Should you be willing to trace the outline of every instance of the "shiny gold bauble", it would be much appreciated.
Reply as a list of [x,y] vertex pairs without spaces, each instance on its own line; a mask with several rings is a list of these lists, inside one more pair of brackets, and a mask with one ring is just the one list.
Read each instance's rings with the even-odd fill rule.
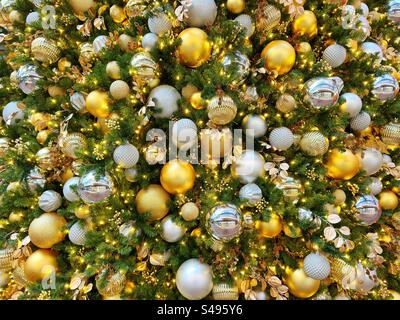
[[291,238],[298,238],[302,236],[302,231],[300,227],[291,225],[284,223],[283,226],[283,230],[285,235]]
[[379,194],[379,203],[382,209],[385,210],[393,210],[397,208],[399,203],[399,200],[397,196],[393,191],[389,190],[385,190]]
[[206,106],[206,101],[202,99],[201,92],[197,92],[193,94],[190,99],[191,106],[195,109],[198,110],[204,109]]
[[29,120],[34,127],[36,131],[40,131],[47,128],[48,127],[48,123],[51,119],[51,115],[47,113],[38,112],[34,112],[29,118]]
[[327,175],[332,178],[337,179],[349,180],[355,176],[359,172],[360,168],[360,162],[358,158],[351,150],[347,149],[343,152],[336,148],[329,153],[327,164],[327,168],[328,170]]
[[22,212],[13,212],[9,215],[8,219],[10,223],[18,223],[22,221],[24,217],[24,213]]
[[298,15],[294,20],[292,24],[292,29],[293,33],[297,36],[306,36],[310,38],[311,38],[317,35],[318,30],[317,23],[317,19],[315,15],[312,11],[306,10],[302,13],[302,14]]
[[312,51],[312,47],[311,47],[310,43],[306,42],[302,42],[296,45],[296,51],[299,53],[303,53],[301,54],[307,53],[311,51]]
[[227,0],[227,4],[226,5],[229,11],[234,14],[239,14],[243,12],[245,8],[246,4],[245,5],[245,0]]
[[117,80],[121,78],[121,71],[119,65],[117,61],[112,61],[108,63],[106,67],[106,74],[112,79]]
[[65,88],[64,88],[57,86],[49,86],[48,88],[48,92],[51,97],[64,96],[65,96],[66,92]]
[[192,189],[194,185],[195,181],[195,171],[193,167],[190,163],[181,160],[175,159],[170,161],[164,165],[161,171],[160,178],[160,182],[164,189],[168,192],[172,194],[183,194]]
[[114,22],[119,23],[123,22],[127,17],[126,16],[124,9],[118,6],[118,5],[114,5],[110,7],[110,15]]
[[163,218],[169,212],[168,203],[170,199],[169,194],[159,185],[153,184],[145,188],[140,190],[137,195],[135,200],[136,208],[139,214],[150,213],[149,219],[150,221],[159,220]]
[[262,237],[269,238],[273,238],[279,235],[279,234],[282,230],[283,226],[280,216],[274,213],[271,213],[269,221],[259,221],[261,220],[256,221],[255,227],[259,232]]
[[95,90],[88,94],[86,98],[86,108],[90,114],[91,113],[94,116],[100,118],[107,118],[110,113],[110,100],[107,93],[103,91],[97,90]]
[[333,193],[333,195],[335,198],[335,204],[338,205],[339,205],[345,202],[346,200],[346,195],[344,191],[340,189],[336,189]]
[[294,49],[292,45],[286,41],[282,40],[274,40],[269,43],[263,50],[260,56],[265,59],[265,68],[270,72],[276,73],[280,75],[287,73],[291,70],[295,63],[296,59],[296,54]]
[[54,245],[60,242],[64,239],[65,235],[63,229],[67,222],[63,217],[55,213],[51,212],[52,213],[45,213],[40,216],[32,221],[29,227],[29,236],[32,243],[36,246],[40,248],[49,249]]
[[56,256],[54,252],[50,250],[42,249],[38,249],[29,256],[25,263],[24,269],[27,280],[34,282],[49,277],[53,272],[58,270],[58,266]]
[[74,174],[71,168],[67,167],[69,168],[67,168],[62,172],[61,177],[61,181],[64,185],[65,184],[67,180],[68,180],[74,176]]
[[74,212],[76,217],[80,219],[85,219],[89,217],[90,215],[90,206],[88,205],[82,205],[80,206],[75,208]]
[[122,50],[126,51],[130,51],[132,48],[134,44],[134,38],[126,34],[123,34],[119,36],[118,40],[118,44]]
[[196,220],[199,214],[199,209],[196,204],[192,202],[188,202],[183,205],[180,210],[180,213],[182,217],[185,221],[191,221]]
[[196,68],[200,66],[210,58],[211,54],[211,45],[208,39],[207,34],[202,30],[198,28],[187,28],[180,33],[178,38],[182,41],[181,42],[177,50],[177,55],[180,63],[188,67],[192,68]]
[[69,0],[69,2],[73,10],[76,14],[80,14],[85,12],[94,7],[96,4],[94,0]]
[[298,298],[302,298],[304,299],[309,298],[315,294],[318,290],[320,285],[320,280],[316,280],[311,278],[306,275],[303,269],[298,269],[292,270],[287,271],[287,275],[285,279],[285,283],[288,287],[291,294]]

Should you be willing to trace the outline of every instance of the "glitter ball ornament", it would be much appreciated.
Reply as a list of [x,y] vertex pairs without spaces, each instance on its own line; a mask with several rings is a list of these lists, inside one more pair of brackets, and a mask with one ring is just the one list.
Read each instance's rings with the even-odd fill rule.
[[7,103],[4,107],[2,113],[3,119],[7,126],[8,125],[13,125],[17,122],[15,121],[18,120],[24,119],[25,114],[23,108],[22,110],[23,105],[19,102],[15,101],[14,101]]
[[142,86],[147,85],[153,87],[157,86],[159,82],[159,75],[160,71],[159,66],[153,59],[149,53],[145,52],[139,52],[133,56],[130,62],[132,69],[132,76],[134,80],[137,84]]
[[25,94],[29,94],[35,91],[38,87],[37,82],[42,78],[37,71],[37,67],[35,65],[31,64],[27,64],[25,65],[20,67],[18,70],[16,77],[17,82],[19,87]]
[[250,61],[248,57],[244,54],[239,51],[235,51],[232,55],[225,55],[222,62],[223,67],[226,73],[232,77],[232,80],[237,81],[242,84],[244,80],[250,72]]
[[281,95],[280,95],[276,102],[276,107],[279,111],[284,113],[288,113],[292,111],[296,108],[297,104],[295,100],[292,95],[287,94],[283,94]]
[[120,294],[124,288],[126,283],[126,277],[123,273],[119,272],[111,272],[107,269],[103,269],[100,273],[96,279],[96,287],[99,293],[104,297],[114,297]]
[[355,207],[358,212],[357,217],[361,222],[362,225],[368,226],[373,224],[377,222],[381,216],[382,212],[378,199],[371,195],[363,195],[356,200]]
[[143,36],[142,41],[141,43],[143,48],[148,51],[150,51],[156,48],[157,46],[158,41],[158,37],[156,34],[152,33],[148,33]]
[[242,230],[242,222],[241,213],[239,209],[235,206],[230,204],[223,204],[215,207],[207,214],[208,225],[211,234],[214,239],[221,241],[229,241],[239,236]]
[[281,128],[276,128],[272,130],[269,136],[269,141],[272,147],[278,150],[283,151],[281,150],[286,150],[291,147],[294,141],[294,137],[292,131],[289,129],[285,127],[279,127]]
[[159,185],[152,184],[147,187],[140,190],[137,194],[135,201],[136,209],[139,214],[144,214],[148,213],[150,214],[148,218],[151,221],[160,220],[168,213],[169,209],[168,204],[170,197],[168,193]]
[[60,242],[64,239],[65,235],[63,229],[67,223],[65,219],[61,216],[53,212],[45,213],[34,219],[31,222],[28,230],[30,239],[33,244],[39,248],[48,249],[54,245]]
[[320,280],[313,279],[307,276],[303,269],[297,269],[295,270],[289,270],[285,279],[285,283],[288,287],[291,294],[296,297],[304,299],[312,297],[318,290],[320,286]]
[[175,122],[172,127],[172,142],[180,149],[187,150],[198,142],[197,133],[197,126],[192,120],[187,118],[183,118]]
[[51,64],[57,61],[60,57],[61,52],[60,51],[55,42],[51,40],[49,40],[43,37],[39,37],[35,39],[34,39],[31,44],[31,51],[34,58],[39,61],[47,64]]
[[57,210],[61,205],[62,203],[62,199],[61,195],[57,192],[52,190],[48,190],[44,192],[43,192],[39,198],[39,203],[38,201],[39,208],[46,212],[53,212]]
[[313,131],[305,134],[302,137],[299,144],[302,151],[309,155],[314,156],[319,156],[324,154],[328,151],[329,147],[329,141],[324,135],[317,131]]
[[382,127],[380,132],[382,141],[386,144],[390,146],[396,146],[400,145],[400,124],[398,123],[392,122]]
[[225,125],[233,121],[236,116],[237,111],[237,107],[235,103],[231,97],[226,95],[222,96],[218,96],[214,97],[210,100],[207,108],[208,114],[209,119],[214,123],[218,125]]
[[304,10],[304,12],[300,14],[297,15],[293,21],[292,25],[292,29],[293,33],[297,36],[306,36],[309,38],[311,38],[317,35],[318,29],[317,23],[317,19],[315,15],[312,11],[308,10]]
[[126,169],[127,168],[131,168],[136,165],[139,159],[139,152],[135,146],[129,143],[127,143],[117,147],[114,151],[113,156],[114,162],[119,166]]
[[281,20],[281,11],[276,7],[270,4],[266,3],[261,9],[261,13],[260,18],[256,20],[256,27],[258,31],[266,32],[267,31],[271,30],[279,24]]
[[383,186],[383,185],[380,179],[376,178],[377,177],[373,177],[372,176],[371,181],[368,185],[368,187],[372,195],[374,195],[374,196],[382,192]]
[[330,272],[330,264],[329,262],[325,257],[315,253],[310,253],[310,254],[306,256],[303,262],[303,269],[307,276],[313,279],[320,280],[326,279],[329,276]]
[[169,31],[172,27],[172,23],[168,16],[163,13],[159,13],[148,18],[148,25],[150,32],[155,33],[153,34],[161,35]]
[[74,159],[78,159],[78,152],[85,150],[86,150],[88,145],[86,137],[83,134],[79,133],[69,133],[66,137],[61,139],[61,150],[65,155]]
[[398,0],[392,0],[389,2],[389,6],[387,14],[388,14],[388,18],[393,22],[398,25],[400,24],[400,1]]
[[80,113],[83,113],[87,111],[86,108],[86,100],[83,94],[78,92],[75,92],[74,94],[70,96],[70,101],[71,105],[74,109]]
[[360,47],[363,52],[370,55],[375,55],[376,57],[376,62],[380,64],[383,59],[383,52],[380,46],[377,44],[373,42],[363,42]]
[[250,16],[246,14],[241,14],[234,19],[234,21],[238,22],[239,24],[245,31],[246,36],[249,38],[252,36],[255,30],[255,27],[252,20]]
[[260,187],[254,183],[251,183],[247,184],[240,188],[239,195],[240,200],[245,201],[245,204],[250,206],[254,206],[262,200],[262,191]]
[[161,237],[166,241],[170,243],[179,242],[177,241],[181,240],[185,233],[185,229],[180,225],[173,220],[172,216],[167,216],[162,220],[161,225]]
[[337,44],[334,44],[329,46],[324,50],[322,59],[327,62],[332,68],[334,68],[338,67],[344,63],[346,59],[346,48],[342,46]]
[[178,102],[181,98],[180,94],[174,87],[167,85],[160,85],[152,90],[149,97],[149,101],[153,101],[155,104],[155,108],[159,109],[160,111],[153,115],[157,118],[169,118],[172,114],[178,110]]
[[371,118],[370,116],[367,112],[363,111],[361,112],[351,120],[350,125],[351,129],[355,130],[356,131],[361,131],[369,127],[369,126],[371,122]]
[[376,149],[372,148],[368,148],[364,150],[361,150],[356,153],[360,160],[361,166],[367,176],[370,176],[374,174],[380,170],[383,164],[383,157],[381,152]]
[[197,259],[190,259],[182,263],[178,270],[176,274],[176,285],[180,293],[186,298],[190,300],[198,300],[202,299],[208,295],[211,291],[213,287],[212,276],[212,270],[210,266],[204,263]]
[[87,231],[88,228],[79,221],[73,224],[69,230],[68,236],[70,241],[74,244],[77,245],[82,246],[85,244]]
[[111,177],[107,174],[99,174],[95,171],[90,171],[84,175],[79,179],[78,188],[78,193],[81,198],[84,202],[89,204],[103,201],[111,195],[113,187],[113,183]]
[[284,198],[289,201],[297,202],[300,196],[304,191],[304,189],[302,185],[299,180],[297,180],[291,177],[287,177],[277,180],[277,182],[276,187],[281,190],[282,190]]
[[178,159],[174,159],[166,163],[161,170],[160,177],[160,182],[164,189],[171,194],[184,194],[193,188],[195,181],[195,171],[193,167],[190,163]]
[[224,283],[219,283],[221,284],[215,284],[213,287],[212,291],[212,295],[214,300],[238,300],[239,298],[239,290],[237,286]]
[[199,209],[196,204],[192,202],[188,202],[183,205],[180,210],[180,214],[185,221],[192,221],[197,219],[199,215]]
[[44,187],[46,183],[46,180],[40,172],[40,170],[36,167],[32,169],[31,169],[27,177],[26,176],[26,180],[29,190],[30,190],[34,192],[38,189]]
[[130,90],[129,85],[124,81],[120,80],[116,80],[110,84],[110,93],[112,97],[116,100],[121,100],[127,98],[129,95]]
[[392,99],[394,99],[397,95],[399,91],[399,84],[398,82],[392,75],[388,74],[384,74],[384,75],[376,77],[376,78],[373,84],[373,88],[371,91],[374,96],[381,101],[386,101]]
[[344,102],[340,105],[340,110],[342,113],[346,113],[351,117],[349,118],[353,118],[358,115],[362,108],[362,101],[360,97],[356,94],[352,93],[345,93],[340,96],[340,100]]
[[265,61],[265,68],[271,73],[278,75],[282,75],[288,73],[293,67],[295,63],[296,59],[296,54],[295,50],[292,45],[288,42],[283,40],[275,40],[268,43],[266,47],[262,50],[261,56]]
[[328,109],[334,105],[338,101],[340,93],[343,88],[343,81],[338,77],[329,78],[321,77],[317,77],[307,81],[304,86],[306,94],[305,100],[309,102],[312,107],[317,110],[324,110]]
[[191,0],[191,5],[188,7],[187,18],[184,20],[187,21],[190,26],[194,27],[211,26],[214,22],[216,18],[217,14],[217,6],[214,0]]
[[258,115],[254,115],[250,114],[252,115],[247,115],[243,120],[242,125],[245,131],[245,135],[255,138],[259,138],[265,135],[265,134],[267,130],[267,125],[266,121],[262,116]]
[[234,177],[238,178],[241,183],[246,184],[254,182],[258,177],[262,177],[265,173],[264,165],[265,163],[264,158],[257,152],[253,150],[246,150],[238,157],[237,157],[231,167],[231,170]]

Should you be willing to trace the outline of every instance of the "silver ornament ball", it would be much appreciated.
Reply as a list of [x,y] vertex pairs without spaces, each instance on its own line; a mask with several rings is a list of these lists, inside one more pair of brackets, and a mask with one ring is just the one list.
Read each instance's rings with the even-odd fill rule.
[[317,110],[326,110],[335,105],[339,98],[340,93],[343,88],[343,81],[338,77],[327,78],[323,77],[318,77],[309,80],[306,82],[304,87],[306,92],[305,100],[309,102],[312,107]]
[[372,195],[363,195],[357,199],[355,206],[358,212],[357,217],[361,222],[362,225],[370,226],[378,221],[382,213],[382,211],[378,199]]
[[256,184],[254,183],[250,183],[241,187],[241,188],[239,192],[239,196],[240,200],[245,201],[245,204],[250,206],[254,206],[261,201],[263,196],[261,188]]
[[79,221],[73,224],[69,230],[68,236],[70,241],[74,244],[77,245],[82,246],[84,245],[86,241],[87,228],[84,224],[82,227],[82,223],[83,222]]
[[61,206],[62,202],[62,196],[57,192],[52,190],[48,190],[44,192],[43,192],[39,198],[39,203],[38,201],[39,208],[46,212],[53,212],[55,211]]
[[80,178],[78,177],[72,177],[66,181],[63,187],[63,194],[66,199],[71,202],[75,202],[80,200],[78,193],[76,191],[79,181]]
[[149,101],[153,101],[155,103],[155,107],[161,111],[154,114],[154,117],[159,118],[168,118],[172,116],[172,114],[178,110],[178,102],[181,98],[180,94],[174,87],[167,85],[160,85],[152,90],[149,97]]
[[25,94],[29,94],[33,92],[38,89],[38,87],[37,82],[42,78],[37,71],[37,67],[35,65],[31,64],[27,64],[27,65],[22,66],[18,69],[16,77],[17,82],[19,87]]
[[225,55],[222,62],[223,67],[225,72],[231,75],[234,81],[239,81],[239,84],[243,83],[244,80],[248,75],[250,71],[250,66],[251,66],[249,58],[244,54],[239,51],[235,51],[232,55]]
[[382,154],[379,150],[372,148],[367,148],[367,149],[359,151],[357,154],[359,157],[361,161],[361,166],[367,176],[370,176],[374,174],[380,170],[383,164],[383,158]]
[[251,114],[246,116],[243,120],[243,127],[245,130],[245,134],[248,136],[255,138],[259,138],[265,135],[267,131],[267,123],[263,117],[259,115],[255,115]]
[[138,149],[133,145],[129,143],[127,143],[117,147],[114,151],[113,156],[114,162],[119,166],[124,169],[131,168],[136,165],[140,157]]
[[214,239],[225,242],[233,239],[239,236],[242,230],[242,219],[240,210],[236,206],[229,204],[223,204],[215,207],[209,212],[207,216],[208,222],[208,226],[211,234]]
[[169,31],[172,27],[172,23],[168,17],[165,13],[158,13],[158,14],[151,16],[148,20],[148,25],[150,32],[155,33],[153,34],[161,35]]
[[162,220],[161,225],[161,237],[167,242],[172,243],[177,242],[182,239],[185,233],[185,229],[180,225],[173,220],[172,216],[167,216]]
[[365,129],[369,126],[371,122],[371,118],[369,114],[367,112],[363,111],[358,114],[358,115],[351,119],[350,125],[351,129],[355,130],[356,131],[361,131]]
[[340,96],[340,98],[343,102],[340,107],[341,112],[349,114],[350,118],[352,118],[358,115],[362,108],[362,101],[360,97],[356,94],[352,93],[345,93]]
[[378,76],[375,80],[373,84],[372,94],[378,99],[381,101],[386,101],[392,99],[394,99],[397,95],[399,91],[399,85],[398,81],[391,75],[389,74],[385,74],[381,76]]
[[276,128],[272,130],[269,136],[269,141],[272,147],[278,150],[283,151],[288,149],[293,145],[294,141],[294,136],[291,130],[285,127],[279,127],[281,128]]
[[340,66],[345,62],[346,58],[346,48],[338,44],[332,44],[325,49],[323,53],[323,60],[324,60],[333,68],[339,67]]
[[313,279],[319,280],[323,280],[327,278],[329,276],[330,272],[330,264],[328,260],[323,256],[315,253],[310,253],[310,254],[306,256],[303,262],[303,269],[307,276]]
[[150,51],[156,48],[157,46],[158,40],[158,36],[155,34],[150,32],[150,33],[145,34],[142,39],[142,43],[141,41],[142,46],[145,50]]
[[79,179],[78,188],[78,193],[81,198],[84,202],[89,204],[93,203],[97,203],[103,201],[111,195],[113,187],[113,183],[111,177],[107,174],[99,174],[93,170],[84,175]]
[[17,101],[12,101],[5,105],[2,112],[3,120],[5,121],[6,125],[14,125],[17,119],[18,120],[24,119],[25,114],[23,109],[21,107],[23,106]]
[[197,127],[195,123],[191,119],[187,118],[183,118],[175,122],[172,127],[172,143],[180,149],[187,150],[197,143],[198,141],[197,131]]
[[239,24],[245,31],[246,36],[249,38],[252,36],[255,30],[255,27],[252,20],[250,16],[246,14],[241,14],[234,19],[234,21],[238,22]]
[[214,22],[216,18],[217,14],[217,6],[214,0],[192,0],[190,6],[188,7],[187,18],[186,20],[190,26],[195,27],[211,26]]
[[253,150],[245,150],[240,156],[236,158],[234,163],[232,164],[231,169],[234,177],[238,178],[241,183],[246,184],[254,182],[257,178],[263,176],[265,172],[264,166],[265,162],[264,158],[257,152]]

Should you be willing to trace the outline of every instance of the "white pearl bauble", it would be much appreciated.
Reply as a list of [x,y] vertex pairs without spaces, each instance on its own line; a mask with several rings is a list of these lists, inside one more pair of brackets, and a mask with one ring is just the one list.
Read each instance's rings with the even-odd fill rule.
[[77,192],[72,189],[71,190],[71,186],[77,187],[77,186],[79,182],[79,177],[73,177],[66,181],[66,182],[63,187],[63,194],[66,199],[71,202],[79,201],[81,199],[80,198]]
[[180,94],[174,87],[167,85],[160,85],[152,90],[149,97],[149,101],[153,100],[156,106],[156,108],[161,110],[160,112],[153,114],[157,118],[169,118],[172,114],[178,110],[178,100],[182,98]]
[[194,27],[211,26],[214,22],[216,18],[217,14],[217,6],[214,0],[192,0],[192,4],[189,8],[187,21],[190,26]]
[[362,101],[360,97],[356,94],[352,93],[343,93],[345,94],[341,95],[341,99],[344,99],[344,101],[340,107],[341,111],[345,113],[348,113],[351,118],[352,118],[358,115],[362,108]]
[[152,16],[148,19],[148,26],[150,31],[155,34],[160,35],[171,30],[172,26],[172,24],[167,15],[163,13],[159,13],[159,14]]
[[373,175],[374,174],[380,170],[383,164],[383,157],[381,152],[376,149],[372,148],[368,148],[365,150],[363,150],[358,154],[361,161],[361,166],[367,176]]
[[145,50],[150,51],[157,47],[158,38],[157,34],[152,33],[148,33],[144,35],[141,42],[142,46]]
[[68,235],[69,239],[73,244],[82,246],[83,245],[85,244],[86,240],[87,229],[86,226],[82,226],[82,222],[78,221],[79,222],[74,223],[71,227]]
[[369,126],[371,122],[371,118],[369,114],[367,112],[363,111],[361,112],[351,120],[350,125],[351,129],[355,130],[356,131],[361,131],[365,129]]
[[241,183],[246,184],[254,182],[258,177],[263,176],[265,171],[264,166],[265,162],[263,157],[257,152],[252,150],[245,150],[236,160],[232,166],[233,176],[238,177]]
[[346,58],[346,51],[345,47],[342,46],[337,44],[334,44],[329,46],[324,50],[323,55],[323,60],[324,60],[333,68],[339,67],[341,65],[345,62]]
[[382,192],[383,188],[383,184],[382,184],[381,180],[375,177],[373,177],[372,176],[371,181],[368,186],[370,190],[371,194],[376,195]]
[[307,276],[313,279],[320,280],[322,280],[328,277],[330,273],[330,263],[325,257],[315,253],[311,253],[305,257],[304,262],[303,269]]
[[40,21],[40,15],[39,13],[35,11],[36,12],[31,12],[27,15],[26,20],[25,19],[27,25],[31,25],[39,21]]
[[264,136],[267,130],[267,124],[264,118],[258,115],[247,115],[243,120],[243,126],[245,130],[245,134],[251,137],[258,138]]
[[276,128],[272,130],[269,136],[269,141],[272,147],[278,150],[286,150],[291,147],[294,142],[294,136],[291,130],[285,127],[279,127],[281,128]]
[[181,240],[185,233],[185,229],[174,221],[172,217],[173,216],[167,216],[162,220],[161,225],[162,230],[161,235],[162,238],[166,241],[170,243],[173,243],[178,241]]
[[20,109],[18,105],[19,103],[20,102],[12,101],[5,105],[5,106],[2,113],[3,119],[7,125],[14,125],[16,120],[20,120],[24,118],[24,110]]
[[114,162],[121,167],[127,169],[127,168],[131,168],[136,165],[139,159],[139,152],[137,148],[133,145],[129,143],[127,143],[117,147],[114,151],[113,156]]
[[44,192],[43,192],[39,198],[39,208],[46,212],[53,212],[57,210],[61,205],[62,203],[62,199],[61,195],[57,192],[52,190],[48,190]]
[[253,34],[255,30],[255,27],[252,20],[250,16],[246,14],[241,14],[234,19],[234,21],[238,22],[241,26],[243,28],[246,30],[246,35],[247,37],[251,37]]
[[206,264],[201,262],[197,259],[193,258],[186,261],[180,266],[177,272],[176,277],[176,284],[179,291],[184,297],[190,300],[198,300],[202,299],[208,295],[211,291],[213,287],[212,275],[212,271],[210,266]]
[[190,119],[184,118],[175,122],[172,127],[172,141],[178,148],[182,149],[187,150],[191,147],[198,142],[197,131],[197,127],[195,123]]

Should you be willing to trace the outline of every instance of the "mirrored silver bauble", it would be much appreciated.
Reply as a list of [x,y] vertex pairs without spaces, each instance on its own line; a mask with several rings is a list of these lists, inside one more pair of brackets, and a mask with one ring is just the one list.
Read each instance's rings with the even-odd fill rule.
[[79,196],[76,190],[79,182],[79,177],[72,177],[66,181],[63,187],[63,194],[66,199],[71,202],[75,202],[80,200]]
[[358,212],[357,217],[361,222],[362,225],[370,226],[378,221],[382,213],[381,207],[377,198],[371,195],[364,195],[359,197],[355,205]]
[[173,220],[172,216],[167,216],[162,220],[161,225],[161,238],[170,243],[173,243],[178,241],[181,240],[185,233],[185,228],[177,223]]
[[373,42],[365,42],[361,44],[361,50],[365,53],[369,55],[375,55],[376,57],[376,62],[380,64],[383,58],[383,52],[381,47],[377,44]]
[[236,206],[229,204],[223,204],[215,207],[210,211],[207,217],[208,219],[208,225],[211,234],[214,239],[221,241],[229,241],[239,236],[242,230],[242,219],[240,210]]
[[383,185],[380,179],[376,178],[377,177],[373,177],[372,176],[371,181],[368,185],[368,187],[372,195],[374,195],[374,196],[380,193],[383,189]]
[[297,180],[291,177],[286,177],[288,178],[283,178],[278,180],[276,186],[278,189],[282,190],[283,194],[285,200],[290,201],[294,202],[292,203],[297,203],[300,196],[304,191],[303,187],[299,180]]
[[39,203],[38,201],[39,208],[46,212],[53,212],[55,211],[61,206],[62,202],[62,196],[57,192],[52,190],[48,190],[44,192],[43,192],[39,198]]
[[400,0],[392,0],[389,2],[388,17],[393,23],[400,24]]
[[117,147],[114,151],[113,156],[114,162],[119,166],[125,169],[130,168],[131,168],[136,165],[139,159],[139,152],[137,148],[133,145],[129,143],[127,143]]
[[40,188],[42,188],[44,187],[46,183],[46,179],[44,177],[41,173],[39,169],[40,168],[34,167],[36,168],[31,169],[26,179],[27,184],[30,191],[35,191]]
[[78,186],[78,193],[81,198],[84,202],[89,204],[93,203],[97,203],[104,200],[112,194],[113,183],[111,177],[106,173],[105,175],[96,173],[98,172],[92,170],[80,178]]
[[3,110],[2,113],[3,119],[8,127],[8,125],[14,125],[16,120],[19,120],[24,119],[25,114],[21,104],[17,101],[12,101],[5,105]]
[[76,92],[74,94],[70,96],[70,101],[71,105],[76,111],[80,113],[84,113],[87,112],[86,107],[86,101],[85,97],[82,93]]
[[232,55],[226,55],[223,59],[222,64],[225,72],[232,75],[231,79],[235,81],[239,81],[240,85],[248,75],[250,71],[250,61],[248,57],[244,54],[239,51],[235,51]]
[[373,84],[373,88],[371,92],[372,92],[375,97],[381,101],[384,101],[392,99],[396,97],[399,91],[399,84],[397,80],[391,75],[389,74],[384,74],[386,75],[379,76],[376,78]]
[[18,69],[17,76],[16,76],[19,88],[26,94],[29,94],[33,92],[37,89],[38,89],[37,82],[42,78],[37,71],[37,67],[35,65],[31,64],[27,64],[27,65],[22,66]]
[[257,178],[263,176],[265,172],[264,166],[265,162],[264,158],[257,152],[253,150],[245,150],[240,156],[236,158],[235,162],[231,166],[231,170],[234,177],[238,178],[241,183],[246,184],[254,182]]
[[245,205],[253,206],[260,202],[262,198],[263,197],[261,188],[256,184],[254,183],[251,183],[247,184],[242,187],[241,188],[239,192],[239,196],[242,201],[246,201]]
[[323,77],[319,77],[308,80],[305,84],[305,88],[306,94],[305,100],[309,102],[311,106],[317,110],[325,110],[335,105],[339,98],[340,93],[343,88],[343,81],[338,77],[327,78]]

